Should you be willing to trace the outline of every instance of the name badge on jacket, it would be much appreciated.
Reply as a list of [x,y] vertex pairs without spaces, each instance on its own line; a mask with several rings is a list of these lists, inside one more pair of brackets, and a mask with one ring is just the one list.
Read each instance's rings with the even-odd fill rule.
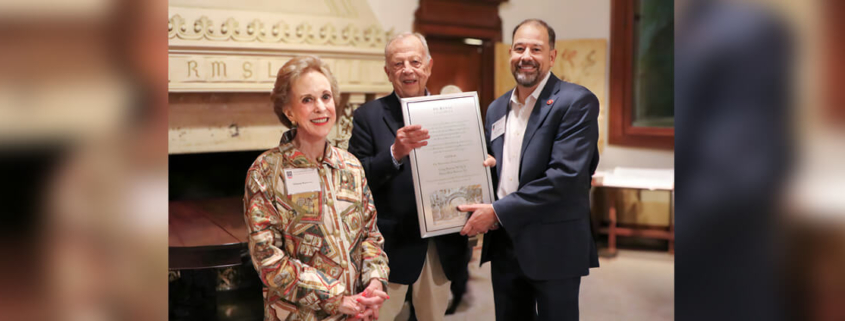
[[285,181],[285,185],[288,195],[310,192],[317,192],[321,190],[320,177],[316,168],[284,168]]
[[491,142],[504,134],[505,130],[506,121],[506,117],[504,116],[497,121],[493,123],[491,131],[491,136],[490,140]]

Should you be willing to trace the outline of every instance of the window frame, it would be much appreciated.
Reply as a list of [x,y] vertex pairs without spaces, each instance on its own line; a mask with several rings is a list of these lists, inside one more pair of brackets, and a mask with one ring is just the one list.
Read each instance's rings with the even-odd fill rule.
[[610,76],[609,127],[609,145],[663,149],[674,149],[674,127],[647,127],[633,126],[633,79],[634,23],[634,1],[628,0],[611,0]]

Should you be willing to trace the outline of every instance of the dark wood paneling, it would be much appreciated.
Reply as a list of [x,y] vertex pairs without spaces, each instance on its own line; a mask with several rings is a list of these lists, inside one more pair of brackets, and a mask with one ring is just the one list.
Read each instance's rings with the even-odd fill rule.
[[464,91],[481,91],[481,47],[467,45],[458,39],[436,38],[432,37],[428,39],[429,46],[435,65],[431,77],[428,82],[429,89],[435,94],[439,94],[443,86],[451,84],[458,86]]
[[421,0],[418,9],[415,13],[415,23],[427,25],[431,24],[438,25],[446,25],[468,27],[474,27],[480,29],[493,29],[500,28],[501,24],[501,20],[498,15],[498,3],[494,2],[488,2],[429,0]]
[[447,25],[425,24],[415,24],[415,31],[427,36],[432,35],[477,38],[483,40],[489,40],[494,42],[501,41],[501,30],[483,29],[470,27]]
[[842,58],[845,54],[845,37],[842,36],[842,31],[845,30],[845,11],[845,1],[825,1],[823,10],[825,18],[822,19],[826,36],[823,47],[825,58],[824,66],[826,71],[823,77],[823,90],[825,109],[823,122],[829,125],[837,126],[841,126],[845,125],[845,91],[842,90],[842,84],[845,83],[845,62]]
[[496,97],[495,88],[495,42],[491,40],[485,40],[482,47],[482,65],[481,74],[482,80],[481,85],[481,89],[479,97],[481,105],[482,119],[486,119],[486,111],[488,107]]
[[[498,7],[504,0],[465,0],[455,1],[433,0],[420,0],[420,4],[415,14],[414,29],[427,37],[435,62],[432,78],[429,82],[429,89],[439,92],[446,80],[461,81],[467,84],[467,88],[455,83],[465,91],[478,91],[482,116],[486,115],[486,109],[494,99],[495,43],[502,40],[501,20],[498,14]],[[463,43],[463,38],[475,38],[483,41],[482,46],[470,46]],[[460,63],[470,56],[473,60],[468,63]],[[476,85],[472,85],[470,78],[479,80]],[[449,53],[450,48],[457,52]]]
[[494,98],[493,82],[488,80],[493,79],[494,70],[484,67],[492,64],[494,59],[493,41],[486,41],[480,46],[466,45],[462,39],[429,37],[428,42],[435,65],[428,83],[428,88],[434,94],[439,94],[443,86],[450,84],[456,85],[465,92],[474,91],[478,92],[480,108],[484,118],[487,108]]

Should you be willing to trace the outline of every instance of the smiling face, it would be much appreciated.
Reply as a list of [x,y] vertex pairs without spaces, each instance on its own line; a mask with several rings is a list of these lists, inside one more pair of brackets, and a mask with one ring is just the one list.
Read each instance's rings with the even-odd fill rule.
[[430,75],[433,62],[431,59],[426,59],[426,54],[425,49],[421,41],[416,36],[407,36],[403,38],[394,40],[390,45],[387,51],[388,55],[386,59],[385,71],[397,94],[401,98],[405,98],[421,96],[425,95],[425,86]]
[[511,70],[518,85],[524,87],[531,88],[538,84],[550,69],[554,63],[557,54],[556,50],[550,48],[548,32],[543,26],[535,23],[526,23],[517,30],[513,37],[513,46],[509,49],[510,57]]
[[307,72],[298,78],[295,83],[291,86],[290,97],[290,102],[285,111],[285,115],[291,120],[298,124],[297,138],[301,138],[310,141],[318,141],[327,137],[336,120],[336,113],[331,86],[329,80],[321,73],[313,70]]

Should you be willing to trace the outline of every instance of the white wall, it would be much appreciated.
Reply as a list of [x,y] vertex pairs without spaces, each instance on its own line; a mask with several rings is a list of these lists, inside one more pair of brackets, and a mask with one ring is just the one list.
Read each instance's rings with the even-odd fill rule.
[[544,20],[555,30],[557,40],[585,38],[609,38],[610,32],[610,0],[511,0],[500,5],[499,14],[502,20],[504,43],[511,43],[513,28],[520,22],[528,18],[538,18]]
[[[610,39],[610,0],[511,0],[500,5],[499,14],[502,20],[504,43],[510,43],[513,29],[518,23],[527,18],[541,18],[555,29],[557,39],[599,38]],[[617,166],[652,168],[674,168],[674,151],[624,147],[612,145],[604,146],[599,169],[611,169]],[[396,33],[411,30],[415,11],[418,5],[418,0],[368,0],[372,10],[386,30],[393,28]],[[605,97],[604,101],[609,101],[609,97]]]
[[418,6],[419,0],[367,0],[371,9],[381,24],[383,30],[389,30],[393,28],[395,34],[411,31],[414,19],[414,13]]

